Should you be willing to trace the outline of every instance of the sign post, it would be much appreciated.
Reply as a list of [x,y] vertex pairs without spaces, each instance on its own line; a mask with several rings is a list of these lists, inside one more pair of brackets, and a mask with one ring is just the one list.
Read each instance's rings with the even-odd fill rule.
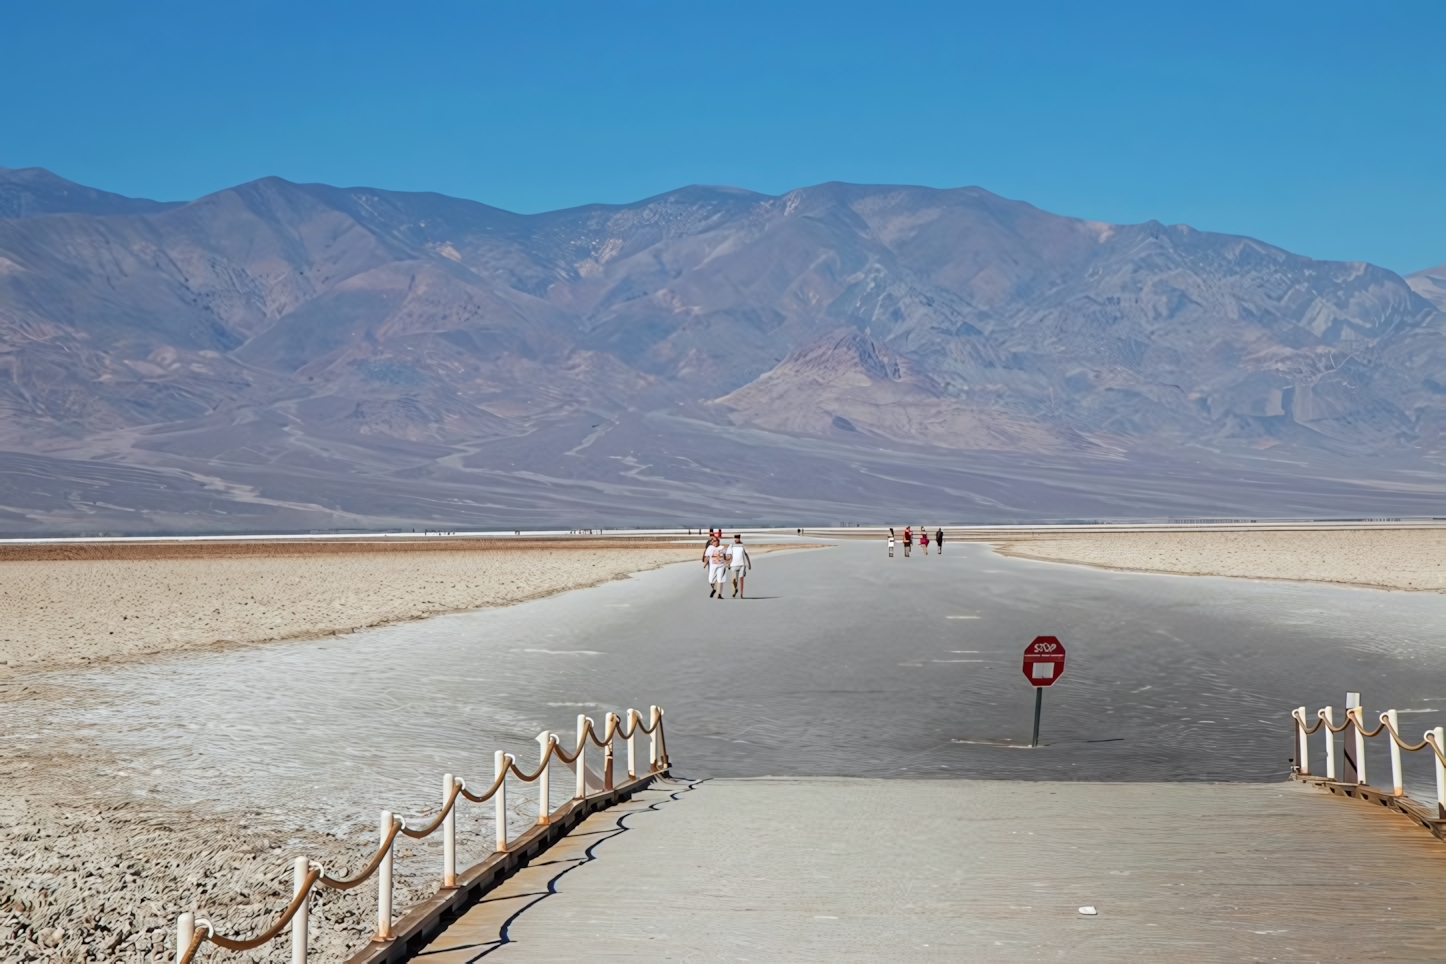
[[1038,747],[1038,742],[1043,688],[1051,685],[1063,676],[1066,652],[1061,642],[1055,636],[1038,636],[1024,649],[1022,670],[1025,676],[1036,689],[1036,695],[1033,732],[1031,747]]

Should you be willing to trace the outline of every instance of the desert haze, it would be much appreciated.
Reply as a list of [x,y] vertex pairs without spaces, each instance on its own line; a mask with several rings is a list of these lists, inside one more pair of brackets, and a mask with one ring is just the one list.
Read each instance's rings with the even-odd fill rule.
[[259,180],[181,204],[126,198],[73,184],[38,168],[0,172],[0,534],[457,526],[514,527],[723,521],[883,521],[908,510],[946,522],[1180,516],[1436,515],[1442,500],[1440,431],[1446,406],[1446,268],[1405,277],[1369,264],[1313,261],[1255,240],[1159,224],[1113,225],[1059,216],[981,190],[823,184],[774,197],[731,188],[690,187],[638,202],[523,215],[440,195]]

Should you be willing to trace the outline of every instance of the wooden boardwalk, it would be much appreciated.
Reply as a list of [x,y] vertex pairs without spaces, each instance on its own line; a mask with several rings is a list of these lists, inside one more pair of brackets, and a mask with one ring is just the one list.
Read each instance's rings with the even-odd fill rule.
[[[1298,784],[1102,784],[1037,782],[761,779],[666,785],[588,819],[576,831],[449,926],[416,959],[421,962],[824,961],[1446,961],[1446,845],[1401,815]],[[1078,913],[1085,904],[1099,909],[1093,918]]]

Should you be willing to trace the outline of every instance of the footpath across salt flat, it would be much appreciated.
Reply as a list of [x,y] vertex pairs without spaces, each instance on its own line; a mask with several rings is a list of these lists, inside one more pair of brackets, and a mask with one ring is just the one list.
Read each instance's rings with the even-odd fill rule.
[[417,960],[441,964],[477,961],[557,962],[706,961],[1435,961],[1446,959],[1446,927],[1438,899],[1446,880],[1446,846],[1407,820],[1297,784],[1197,784],[821,779],[750,779],[667,785],[590,819],[571,837],[440,934]]

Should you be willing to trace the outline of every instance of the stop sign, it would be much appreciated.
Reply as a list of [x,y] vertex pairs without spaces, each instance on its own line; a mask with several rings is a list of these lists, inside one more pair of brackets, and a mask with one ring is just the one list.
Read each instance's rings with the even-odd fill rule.
[[1038,687],[1050,686],[1063,675],[1066,652],[1061,642],[1055,636],[1039,636],[1026,646],[1023,656],[1023,673],[1032,685]]

